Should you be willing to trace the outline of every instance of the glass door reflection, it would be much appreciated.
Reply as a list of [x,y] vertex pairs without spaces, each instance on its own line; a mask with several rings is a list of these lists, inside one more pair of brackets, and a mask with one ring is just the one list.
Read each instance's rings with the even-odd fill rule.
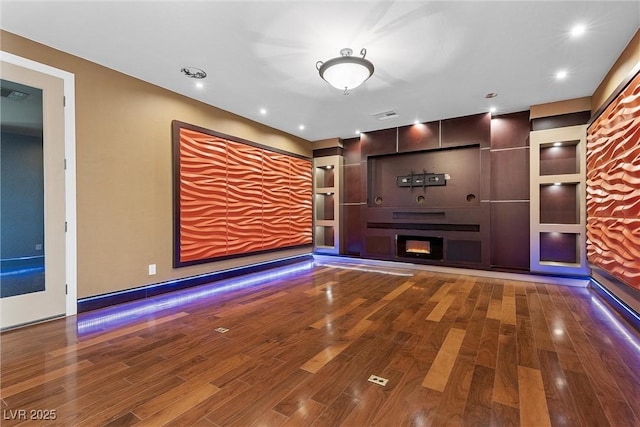
[[36,292],[45,291],[44,208],[43,120],[42,90],[6,80],[0,80],[1,93],[0,148],[0,297],[4,298]]

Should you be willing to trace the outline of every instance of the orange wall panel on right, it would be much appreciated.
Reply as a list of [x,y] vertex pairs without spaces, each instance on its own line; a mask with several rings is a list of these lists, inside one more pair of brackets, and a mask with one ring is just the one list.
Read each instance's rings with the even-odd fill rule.
[[587,141],[587,254],[589,262],[605,270],[631,287],[640,290],[640,72],[592,124],[588,130]]

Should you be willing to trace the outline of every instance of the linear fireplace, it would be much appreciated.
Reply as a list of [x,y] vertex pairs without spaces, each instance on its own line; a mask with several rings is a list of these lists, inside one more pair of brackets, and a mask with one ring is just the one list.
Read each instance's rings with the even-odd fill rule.
[[443,238],[439,237],[423,236],[396,235],[396,254],[398,257],[419,259],[436,260],[443,260]]

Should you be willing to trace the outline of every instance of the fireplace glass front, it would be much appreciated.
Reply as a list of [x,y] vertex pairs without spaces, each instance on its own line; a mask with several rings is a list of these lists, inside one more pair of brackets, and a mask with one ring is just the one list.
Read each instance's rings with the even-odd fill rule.
[[443,238],[439,237],[423,236],[415,236],[400,235],[396,236],[397,246],[397,256],[405,258],[413,258],[435,260],[442,260],[443,255]]

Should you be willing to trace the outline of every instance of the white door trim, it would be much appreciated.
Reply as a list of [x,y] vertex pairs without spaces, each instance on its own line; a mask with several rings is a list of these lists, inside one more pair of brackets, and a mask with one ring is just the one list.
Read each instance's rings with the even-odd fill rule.
[[66,166],[65,177],[65,201],[67,226],[66,241],[66,282],[67,286],[66,305],[66,316],[77,314],[77,228],[76,175],[76,152],[75,115],[75,74],[2,51],[0,51],[0,60],[9,63],[62,79],[64,86],[65,107],[64,112],[64,129]]

